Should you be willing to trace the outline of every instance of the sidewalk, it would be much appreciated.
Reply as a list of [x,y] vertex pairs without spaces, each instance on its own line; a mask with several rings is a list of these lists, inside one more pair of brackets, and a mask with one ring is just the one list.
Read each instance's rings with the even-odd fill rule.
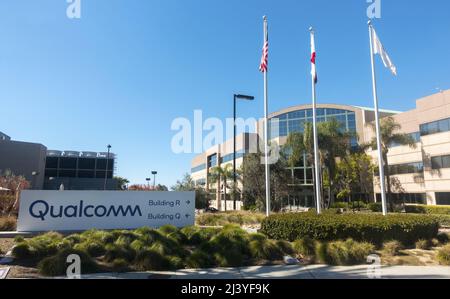
[[[238,268],[219,268],[198,270],[194,269],[181,270],[172,272],[146,272],[124,273],[109,273],[101,274],[83,275],[82,278],[87,279],[368,279],[367,272],[368,267],[364,265],[344,267],[345,266],[331,266],[321,265],[303,266],[293,265],[289,266],[283,265],[278,266],[258,266]],[[450,279],[450,267],[436,266],[384,266],[378,271],[382,279]]]

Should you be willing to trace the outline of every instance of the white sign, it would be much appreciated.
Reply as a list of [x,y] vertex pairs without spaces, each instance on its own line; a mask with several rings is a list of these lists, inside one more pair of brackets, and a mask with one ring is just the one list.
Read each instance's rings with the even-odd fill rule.
[[99,229],[133,229],[145,226],[156,228],[168,224],[181,227],[194,225],[195,211],[195,192],[157,192],[111,191],[35,191],[27,190],[21,192],[21,196],[17,230],[23,232],[58,231],[80,231],[94,228]]

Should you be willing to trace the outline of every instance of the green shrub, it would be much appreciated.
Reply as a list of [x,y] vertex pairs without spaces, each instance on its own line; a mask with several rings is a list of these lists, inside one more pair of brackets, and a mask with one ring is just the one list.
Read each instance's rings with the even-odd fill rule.
[[157,230],[160,232],[164,235],[169,235],[167,234],[173,233],[178,231],[177,227],[176,227],[172,225],[165,225],[161,227]]
[[308,237],[304,237],[295,241],[293,246],[296,253],[301,255],[302,257],[306,257],[311,258],[315,256],[315,241]]
[[105,246],[101,243],[97,241],[84,241],[84,242],[76,244],[73,247],[74,249],[86,252],[88,254],[93,257],[98,257],[104,255],[106,251]]
[[431,216],[435,218],[439,223],[441,227],[450,227],[450,215],[440,214],[428,214]]
[[345,214],[341,215],[327,214],[318,215],[313,213],[294,213],[290,214],[275,214],[265,219],[262,223],[260,232],[265,233],[270,239],[287,240],[292,241],[306,236],[313,239],[323,241],[344,240],[349,238],[359,241],[365,241],[377,245],[382,243],[387,240],[398,240],[405,244],[413,244],[420,239],[431,239],[437,235],[439,228],[439,223],[432,217],[426,215],[396,214],[392,214],[385,216],[378,214]]
[[105,252],[104,257],[107,262],[111,262],[115,260],[116,259],[124,259],[128,261],[132,261],[134,258],[136,253],[133,249],[129,247],[125,247],[115,244],[107,244],[105,247]]
[[432,247],[437,247],[441,245],[438,239],[437,238],[433,238],[431,241]]
[[432,246],[432,244],[430,240],[420,239],[422,240],[418,240],[415,245],[416,249],[427,250],[429,250]]
[[244,255],[237,249],[231,249],[229,250],[221,250],[214,253],[214,257],[216,262],[219,267],[236,267],[243,266],[244,262]]
[[184,269],[185,267],[184,261],[181,257],[175,256],[169,256],[168,259],[170,264],[171,269],[177,270],[180,269]]
[[73,234],[71,235],[70,235],[64,238],[64,240],[68,241],[70,244],[74,245],[82,242],[83,241],[83,237],[79,234]]
[[171,239],[172,240],[181,245],[184,244],[186,244],[188,241],[187,237],[180,231],[176,230],[178,231],[172,232],[167,234],[167,238]]
[[32,253],[29,245],[28,244],[28,243],[22,241],[14,246],[12,250],[12,254],[15,258],[20,259],[28,259],[33,257],[33,253]]
[[228,224],[249,225],[259,224],[265,217],[265,215],[261,213],[244,211],[233,211],[229,212],[211,213],[206,213],[196,216],[196,224],[203,226],[223,226]]
[[326,242],[315,241],[315,251],[314,255],[316,260],[319,262],[327,264],[329,260],[327,251],[328,243]]
[[15,231],[16,229],[16,218],[12,217],[0,217],[0,231]]
[[137,269],[141,271],[163,271],[172,270],[173,266],[168,258],[165,257],[159,253],[153,250],[145,250],[138,253],[134,261],[134,264]]
[[267,236],[263,234],[259,233],[248,234],[248,239],[249,241],[253,241],[257,240],[262,241],[267,240]]
[[382,204],[380,203],[372,203],[374,202],[367,204],[367,208],[373,212],[382,212]]
[[79,240],[75,243],[79,243],[85,241],[91,241],[91,242],[95,241],[106,245],[115,242],[118,237],[122,234],[122,231],[118,231],[110,232],[94,229],[91,229],[86,231],[79,235],[77,234],[69,236]]
[[135,240],[130,244],[130,248],[137,252],[141,251],[147,248],[149,246],[142,241],[143,240],[138,239],[136,240]]
[[443,245],[447,244],[450,240],[450,238],[449,234],[445,233],[441,232],[443,233],[439,233],[436,238],[438,239],[439,243]]
[[248,234],[244,230],[237,226],[231,226],[227,225],[219,233],[214,235],[210,240],[211,245],[212,245],[218,249],[237,248],[245,252],[248,248],[247,246],[248,242]]
[[450,206],[440,206],[420,205],[412,205],[414,206],[407,205],[405,208],[406,212],[409,213],[431,214],[433,214],[450,215]]
[[438,262],[442,265],[450,266],[450,245],[447,245],[439,249],[436,255],[436,258]]
[[186,262],[186,266],[189,268],[196,269],[209,268],[214,267],[215,263],[215,261],[213,257],[209,254],[199,249],[197,249],[191,254],[187,257]]
[[403,248],[403,246],[400,242],[393,240],[392,241],[388,241],[383,244],[383,252],[390,256],[398,256]]
[[40,261],[37,266],[40,274],[47,276],[53,276],[66,275],[67,268],[68,264],[67,261],[67,257],[72,254],[76,254],[80,257],[81,263],[80,269],[82,274],[91,273],[96,272],[98,268],[94,260],[88,255],[85,252],[71,249],[58,252],[55,256],[47,257]]
[[70,247],[70,242],[64,240],[61,234],[53,232],[48,232],[50,233],[43,234],[30,239],[24,240],[20,241],[13,252],[14,256],[18,258],[27,258],[25,259],[34,258],[44,258],[56,254],[60,250]]
[[351,239],[344,241],[337,241],[326,243],[319,243],[318,253],[317,255],[320,261],[330,265],[354,265],[358,264],[365,263],[367,256],[374,252],[375,247],[371,244],[366,242],[357,242]]
[[287,241],[282,240],[278,240],[277,242],[276,240],[276,245],[284,255],[291,255],[295,253],[295,252],[291,243]]
[[129,262],[124,259],[119,258],[114,260],[113,260],[111,264],[114,270],[114,271],[119,272],[126,272],[130,270],[129,263]]
[[338,209],[347,209],[349,208],[349,204],[345,202],[336,202],[331,205],[331,208]]
[[175,248],[169,246],[160,241],[158,241],[154,243],[150,248],[152,250],[159,253],[160,254],[165,256],[166,255],[174,254]]
[[271,260],[277,260],[282,259],[283,256],[283,252],[274,240],[265,240],[255,240],[250,242],[249,245],[251,256],[256,259]]

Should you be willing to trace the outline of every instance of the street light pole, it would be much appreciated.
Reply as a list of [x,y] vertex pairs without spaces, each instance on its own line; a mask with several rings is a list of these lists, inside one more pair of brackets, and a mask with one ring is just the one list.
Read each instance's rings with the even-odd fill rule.
[[148,189],[150,190],[150,183],[151,179],[150,178],[146,178],[147,184]]
[[107,182],[108,173],[109,159],[111,146],[109,143],[107,146],[107,157],[106,164],[105,175],[104,186],[104,190],[106,190]]
[[236,201],[237,203],[236,194],[237,179],[236,166],[236,103],[237,99],[247,100],[250,101],[254,100],[253,96],[242,95],[238,94],[234,94],[233,105],[233,180],[234,184],[233,189],[233,209],[236,210]]
[[156,177],[157,171],[153,171],[151,172],[153,176],[153,191],[155,191],[156,185]]

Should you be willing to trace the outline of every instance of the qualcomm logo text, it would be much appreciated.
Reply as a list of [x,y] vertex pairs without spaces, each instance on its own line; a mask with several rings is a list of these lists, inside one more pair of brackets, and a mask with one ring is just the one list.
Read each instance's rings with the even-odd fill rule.
[[134,215],[143,216],[139,206],[134,206],[129,205],[125,206],[119,205],[120,206],[88,205],[84,206],[84,201],[82,200],[76,205],[69,205],[65,206],[61,205],[51,205],[43,200],[39,200],[32,203],[29,208],[29,212],[32,217],[45,221],[46,217],[55,218],[61,218],[65,217],[70,218],[81,218],[85,217],[89,218],[96,217],[102,218],[103,217],[119,217],[136,216]]

